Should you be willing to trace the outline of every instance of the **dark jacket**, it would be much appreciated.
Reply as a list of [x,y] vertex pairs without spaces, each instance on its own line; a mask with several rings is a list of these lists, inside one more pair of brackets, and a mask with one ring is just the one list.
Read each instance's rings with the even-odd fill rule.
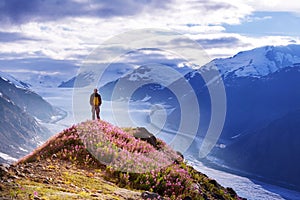
[[[97,93],[92,93],[90,97],[90,105],[93,106],[100,106],[102,103],[101,95]],[[98,105],[94,105],[94,98],[97,98],[98,100]]]

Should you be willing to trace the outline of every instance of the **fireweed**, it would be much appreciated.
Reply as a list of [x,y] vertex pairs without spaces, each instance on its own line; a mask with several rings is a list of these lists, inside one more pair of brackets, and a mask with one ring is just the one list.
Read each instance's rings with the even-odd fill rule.
[[157,169],[163,168],[172,164],[178,158],[178,154],[165,144],[164,142],[160,141],[159,150],[147,142],[136,138],[132,135],[119,128],[114,126],[107,122],[101,121],[88,121],[77,125],[77,131],[83,143],[91,154],[102,163],[111,167],[115,170],[125,172],[142,173]]
[[[41,148],[32,153],[33,159],[50,158],[56,158],[70,161],[75,164],[82,164],[87,167],[98,166],[105,166],[106,170],[105,176],[110,180],[114,180],[119,186],[154,192],[160,194],[166,199],[182,199],[187,196],[193,199],[206,199],[203,197],[211,195],[206,191],[208,190],[216,195],[220,194],[227,199],[239,199],[239,197],[230,195],[228,191],[218,186],[213,185],[208,177],[202,175],[189,166],[184,163],[181,157],[161,140],[157,138],[157,146],[155,147],[148,143],[139,139],[134,138],[134,136],[127,132],[104,121],[87,121],[73,126],[54,136],[44,144],[45,148]],[[213,199],[219,199],[218,195]]]

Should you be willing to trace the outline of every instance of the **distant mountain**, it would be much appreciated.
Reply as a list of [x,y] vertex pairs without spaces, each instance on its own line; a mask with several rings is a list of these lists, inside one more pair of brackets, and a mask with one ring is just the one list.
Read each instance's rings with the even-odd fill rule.
[[[133,91],[137,90],[132,100],[139,100],[144,99],[147,95],[147,92],[145,94],[145,90],[152,91],[152,92],[162,90],[167,87],[175,81],[183,77],[185,74],[180,74],[179,69],[174,73],[173,69],[166,67],[165,70],[160,67],[150,66],[141,66],[127,74],[114,81],[110,82],[106,84],[100,88],[100,92],[104,99],[109,99],[114,98],[113,100],[127,99],[130,97],[128,91],[134,90]],[[148,96],[152,96],[150,97],[154,98],[158,96],[154,94],[150,94]],[[156,98],[157,102],[158,101],[163,98]],[[112,97],[112,96],[114,91],[116,96]],[[117,88],[114,87],[117,85]],[[165,97],[169,97],[168,95]],[[113,90],[116,89],[116,91]],[[140,92],[137,91],[140,90]]]
[[[300,189],[300,182],[294,178],[299,174],[300,164],[295,156],[300,154],[300,149],[297,143],[299,135],[297,122],[298,118],[296,113],[300,108],[300,89],[296,86],[300,85],[300,67],[299,60],[300,54],[300,45],[290,45],[283,47],[264,47],[245,52],[240,53],[230,58],[224,59],[219,59],[215,61],[218,68],[222,74],[226,92],[227,104],[227,109],[225,123],[219,142],[214,151],[211,155],[223,161],[229,166],[249,173],[253,173],[259,176],[272,179],[275,182],[284,182],[287,184],[293,184],[296,188]],[[195,90],[204,83],[200,76],[196,72],[186,75]],[[208,94],[198,89],[198,98],[209,98]],[[190,150],[197,155],[199,144],[195,142]],[[199,74],[209,69],[209,65],[205,65],[202,69],[198,70]],[[210,110],[205,105],[202,109]],[[198,136],[202,136],[199,130]],[[213,84],[219,84],[215,82]]]
[[8,79],[7,77],[12,77],[2,72],[0,75],[0,92],[4,95],[8,97],[12,102],[24,111],[30,114],[40,120],[47,122],[55,120],[61,116],[62,115],[62,111],[57,108],[55,108],[52,106],[40,96],[32,91],[32,90],[28,88],[26,84],[13,78]]
[[[88,70],[86,71],[80,72],[75,76],[66,81],[63,81],[58,87],[68,88],[77,87],[84,87],[94,83],[96,81],[101,81],[101,83],[105,84],[119,78],[125,74],[129,71],[133,70],[133,66],[131,66],[124,64],[111,64],[113,65],[105,66],[95,66],[95,68],[89,71]],[[97,77],[97,75],[101,70],[102,67],[106,69],[104,71],[101,75],[101,77]]]
[[50,131],[43,127],[31,116],[18,107],[14,102],[10,100],[8,96],[0,92],[0,116],[1,114],[0,123],[0,162],[11,162],[27,154],[35,148],[37,147],[37,145],[46,140],[50,135]]
[[[297,62],[300,60],[300,44],[280,47],[264,47],[240,53],[230,58],[224,59],[217,59],[195,71],[188,73],[185,77],[189,82],[197,95],[200,104],[200,108],[205,110],[210,113],[210,96],[207,89],[207,84],[220,84],[213,78],[206,83],[202,77],[207,76],[213,63],[215,63],[221,74],[226,91],[227,107],[226,119],[223,131],[221,136],[222,142],[231,141],[231,138],[241,134],[245,134],[263,127],[270,122],[300,108],[300,92],[295,86],[300,84],[300,63]],[[270,65],[276,66],[276,70],[266,72]],[[257,68],[257,73],[247,73],[255,68]],[[244,63],[252,63],[252,64],[247,65]],[[277,60],[277,64],[275,65],[275,60]],[[242,75],[241,71],[245,72]]]
[[160,66],[151,65],[147,66],[145,65],[133,70],[120,78],[114,81],[110,82],[99,88],[99,92],[104,100],[123,101],[129,101],[134,104],[136,103],[143,104],[147,107],[144,109],[149,109],[149,105],[160,105],[161,109],[165,109],[168,114],[168,118],[165,125],[167,127],[171,127],[174,129],[178,129],[179,125],[178,123],[173,123],[180,120],[180,109],[176,109],[180,107],[177,95],[182,96],[180,95],[186,94],[182,91],[178,90],[179,94],[175,94],[170,88],[173,83],[180,80],[186,82],[184,79],[184,75],[188,70],[192,72],[192,69],[183,68],[179,68],[174,66],[164,66],[164,69]]
[[[58,87],[66,88],[79,87],[83,87],[87,86],[91,83],[96,80],[96,78],[93,72],[83,72],[74,77],[69,80],[58,85]],[[76,81],[76,86],[75,84]]]
[[[146,65],[140,65],[137,63],[133,64],[121,63],[114,63],[110,65],[106,66],[107,65],[101,66],[96,66],[91,70],[81,72],[77,75],[66,81],[63,81],[58,87],[68,87],[66,88],[75,87],[83,87],[93,84],[97,81],[96,83],[102,86],[110,83],[115,80],[127,78],[128,80],[135,81],[136,79],[143,78],[139,75],[142,75],[144,78],[148,76],[149,79],[151,79],[150,77],[158,79],[160,74],[165,76],[160,76],[161,78],[164,77],[164,80],[160,79],[164,82],[171,80],[173,80],[173,77],[166,78],[166,75],[170,74],[172,76],[177,73],[177,77],[180,74],[185,74],[193,70],[185,64],[181,64],[178,68],[178,63],[174,63],[174,60],[170,60],[168,64],[168,59],[162,57],[162,60],[156,62],[162,62],[158,63]],[[146,68],[151,69],[150,71],[148,70],[149,73],[144,74],[146,71],[143,70]],[[101,71],[103,67],[105,69],[102,74],[98,75]],[[170,68],[166,71],[162,68]]]
[[47,87],[51,88],[56,87],[62,82],[62,78],[54,75],[46,75],[36,74],[32,74],[28,81],[33,88],[38,87],[42,87],[47,88]]

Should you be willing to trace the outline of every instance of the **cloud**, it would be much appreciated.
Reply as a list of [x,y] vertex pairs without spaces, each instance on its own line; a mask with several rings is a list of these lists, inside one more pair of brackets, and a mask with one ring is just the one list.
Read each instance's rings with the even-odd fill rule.
[[[52,1],[40,0],[0,0],[0,53],[7,58],[50,58],[54,60],[63,60],[80,62],[102,43],[119,34],[136,29],[147,28],[158,28],[167,29],[179,32],[202,45],[211,57],[233,55],[236,51],[254,47],[261,44],[261,37],[267,35],[253,35],[262,29],[253,29],[252,23],[264,23],[276,19],[267,14],[262,16],[252,15],[256,9],[252,0],[229,0],[168,0],[164,1],[158,0],[59,0]],[[272,43],[274,39],[264,41],[264,43]],[[287,39],[298,41],[294,36]],[[287,40],[278,38],[277,43]],[[243,24],[251,25],[247,30]],[[285,32],[288,28],[282,28]]]
[[[1,59],[0,62],[0,67],[1,71],[16,71],[16,73],[19,69],[19,72],[24,71],[32,72],[36,71],[52,73],[58,71],[67,74],[72,72],[74,73],[78,68],[77,64],[71,61],[62,60],[58,60],[47,58],[23,58],[17,59],[13,58],[11,59]],[[1,58],[5,57],[5,54],[0,54]],[[23,56],[26,57],[27,55]],[[21,55],[18,56],[21,57]]]
[[220,10],[224,10],[233,9],[237,7],[233,5],[224,1],[225,2],[218,2],[210,0],[199,0],[197,1],[193,0],[189,0],[188,4],[189,4],[191,8],[205,10],[207,12],[215,12]]
[[300,13],[300,3],[299,1],[291,0],[283,0],[285,1],[279,0],[259,0],[261,1],[253,0],[239,0],[242,2],[250,6],[256,10],[254,11],[265,11],[272,12],[270,11],[283,12],[289,12]]
[[136,16],[139,18],[134,20],[139,20],[141,16],[145,19],[150,18],[150,23],[153,24],[159,23],[172,24],[176,24],[180,23],[184,24],[191,23],[201,24],[222,23],[239,23],[240,19],[253,10],[250,7],[243,3],[233,2],[228,2],[224,0],[188,0],[184,1],[180,0],[103,0],[55,0],[57,1],[33,0],[28,1],[20,0],[0,0],[0,21],[4,24],[21,24],[31,22],[36,22],[55,21],[62,20],[66,18],[87,17],[106,19],[111,19],[115,17],[129,17]]
[[[211,49],[223,49],[223,51],[226,49],[235,49],[237,48],[249,46],[250,44],[246,42],[241,40],[238,35],[233,34],[229,34],[219,33],[220,34],[216,34],[209,36],[203,35],[198,35],[194,38],[194,42],[196,42],[200,45],[199,48],[203,48],[203,50],[208,51]],[[184,46],[189,47],[187,46],[191,44],[191,39],[189,39],[181,38],[172,40],[173,45],[176,46]]]
[[109,18],[117,16],[131,16],[141,12],[146,8],[157,9],[164,9],[171,2],[168,0],[164,1],[156,0],[147,0],[143,1],[131,0],[90,0],[86,1],[72,0],[59,0],[55,1],[33,0],[28,1],[20,0],[0,0],[0,18],[2,22],[9,23],[20,24],[32,21],[51,21],[60,20],[64,18],[73,17],[83,17],[85,16],[92,17]]
[[[219,25],[223,23],[230,24],[236,24],[240,23],[243,18],[247,15],[251,14],[253,8],[241,2],[230,1],[222,0],[188,0],[184,1],[180,0],[174,0],[174,3],[169,8],[168,12],[160,14],[163,16],[164,15],[168,16],[167,21],[174,24],[185,24],[208,25]],[[172,18],[173,22],[170,22],[171,20]]]
[[12,42],[22,41],[29,40],[37,41],[39,39],[35,39],[31,37],[29,37],[21,33],[15,32],[6,32],[0,31],[0,43],[3,42],[5,43]]
[[239,38],[234,37],[230,36],[231,37],[224,37],[209,39],[198,39],[197,41],[202,47],[206,49],[215,48],[234,48],[243,46],[247,46],[250,44],[242,42]]
[[3,72],[10,73],[15,73],[13,74],[20,73],[35,74],[42,75],[55,76],[62,75],[62,73],[58,71],[54,71],[50,72],[38,70],[22,69],[7,69],[2,71],[5,71]]

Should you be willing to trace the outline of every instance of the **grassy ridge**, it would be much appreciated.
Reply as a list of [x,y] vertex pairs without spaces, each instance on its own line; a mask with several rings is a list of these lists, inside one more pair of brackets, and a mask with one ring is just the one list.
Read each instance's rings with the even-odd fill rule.
[[143,199],[143,192],[148,191],[156,195],[156,199],[183,199],[189,197],[193,199],[240,199],[232,189],[222,187],[214,180],[188,166],[180,156],[161,140],[157,138],[155,146],[134,137],[132,133],[132,129],[123,130],[104,121],[87,121],[71,127],[49,139],[46,143],[27,156],[22,159],[9,169],[8,173],[2,177],[4,183],[1,188],[3,189],[3,197],[16,197],[20,199],[32,198],[41,199],[125,199]]

